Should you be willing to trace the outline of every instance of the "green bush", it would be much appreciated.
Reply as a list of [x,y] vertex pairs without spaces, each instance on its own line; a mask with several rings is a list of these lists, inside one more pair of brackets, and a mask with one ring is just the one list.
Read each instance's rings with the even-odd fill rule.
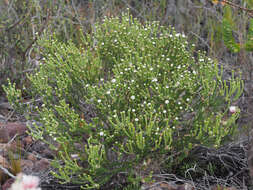
[[[66,1],[55,1],[47,0],[43,1],[25,0],[6,0],[4,1],[0,1],[0,55],[0,77],[1,75],[0,85],[7,84],[7,78],[10,78],[11,80],[16,82],[16,86],[20,87],[27,82],[25,77],[26,73],[30,73],[37,64],[36,64],[40,57],[40,50],[36,43],[38,38],[44,33],[49,33],[56,32],[58,37],[63,41],[65,40],[72,39],[77,44],[79,43],[78,32],[80,28],[84,29],[86,25],[79,22],[74,22],[75,14],[79,14],[82,10],[75,10],[79,12],[74,13],[73,6],[75,7],[77,3],[70,3]],[[0,94],[1,95],[3,91],[0,86]]]
[[[56,149],[55,143],[62,146],[53,164],[59,171],[54,175],[65,182],[70,182],[84,184],[84,188],[98,188],[119,174],[124,175],[128,182],[134,183],[152,178],[152,172],[157,172],[163,167],[169,168],[178,163],[187,156],[187,152],[198,145],[213,146],[217,147],[225,142],[225,138],[233,134],[235,127],[235,121],[240,113],[228,114],[228,108],[241,94],[243,85],[241,80],[233,77],[228,81],[222,81],[222,69],[213,61],[199,52],[195,54],[191,50],[192,46],[188,45],[186,36],[175,32],[174,28],[165,28],[157,22],[148,23],[144,26],[127,14],[123,14],[121,18],[105,18],[102,23],[97,23],[94,32],[83,37],[83,47],[77,47],[71,42],[66,44],[59,41],[55,37],[44,38],[39,42],[43,50],[44,59],[36,73],[28,76],[31,83],[31,90],[33,98],[41,97],[43,103],[35,109],[39,115],[34,118],[43,125],[31,127],[31,133],[34,138],[44,140],[52,149]],[[16,106],[17,102],[11,95],[16,95],[14,85],[9,85],[5,90],[10,101]],[[59,159],[63,161],[63,165],[59,163]]]

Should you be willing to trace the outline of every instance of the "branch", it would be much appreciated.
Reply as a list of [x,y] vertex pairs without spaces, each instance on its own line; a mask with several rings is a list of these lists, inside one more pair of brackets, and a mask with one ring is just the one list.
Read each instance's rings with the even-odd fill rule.
[[237,8],[241,10],[246,11],[249,15],[249,16],[253,18],[253,10],[251,9],[245,8],[238,5],[227,0],[221,0],[220,2],[231,6],[235,8]]

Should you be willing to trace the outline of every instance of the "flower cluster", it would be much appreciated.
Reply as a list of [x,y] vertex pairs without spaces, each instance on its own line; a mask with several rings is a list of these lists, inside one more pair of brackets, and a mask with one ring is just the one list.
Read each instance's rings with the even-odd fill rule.
[[23,175],[25,174],[20,173],[20,175],[19,173],[15,182],[14,182],[9,190],[40,190],[42,189],[38,187],[39,183],[39,178],[35,176]]

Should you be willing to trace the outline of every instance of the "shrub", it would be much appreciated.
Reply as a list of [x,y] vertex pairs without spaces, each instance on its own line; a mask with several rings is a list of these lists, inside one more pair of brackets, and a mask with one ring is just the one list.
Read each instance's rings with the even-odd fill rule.
[[[40,50],[36,43],[38,38],[45,32],[48,33],[56,32],[58,37],[66,41],[71,38],[75,43],[79,44],[78,32],[80,28],[85,28],[87,24],[86,25],[81,23],[81,18],[79,23],[74,21],[81,11],[79,9],[74,11],[72,7],[80,6],[79,3],[72,3],[61,1],[55,1],[47,0],[43,1],[23,0],[15,0],[11,1],[8,0],[0,2],[0,48],[0,74],[1,78],[0,85],[7,84],[6,78],[11,78],[11,80],[16,82],[16,86],[21,87],[23,83],[27,83],[25,74],[32,71],[35,66],[36,68],[39,57]],[[0,87],[0,95],[3,91]]]
[[[97,23],[94,32],[83,36],[83,47],[77,47],[72,42],[66,43],[59,42],[55,37],[44,38],[39,42],[43,49],[44,59],[36,73],[28,76],[31,83],[31,93],[34,98],[41,97],[42,105],[35,108],[38,116],[34,118],[42,124],[42,126],[35,125],[30,127],[33,138],[44,140],[53,149],[58,150],[58,156],[53,164],[58,169],[58,173],[53,174],[65,182],[71,182],[85,184],[84,188],[97,188],[121,173],[129,182],[134,183],[152,178],[152,172],[158,172],[165,163],[168,168],[180,162],[192,148],[198,145],[213,146],[217,147],[224,143],[226,138],[234,133],[235,121],[238,117],[239,111],[229,114],[229,107],[241,94],[243,85],[241,80],[232,76],[231,81],[222,81],[222,68],[219,69],[217,64],[200,52],[195,53],[191,51],[192,46],[188,45],[186,36],[175,32],[174,28],[165,28],[157,22],[142,24],[128,14],[123,14],[121,18],[105,18],[102,24]],[[9,89],[5,87],[7,95],[14,105],[18,102],[11,96],[15,90],[14,85],[9,85]],[[57,149],[55,142],[62,147]],[[63,165],[58,162],[59,158],[63,161]]]

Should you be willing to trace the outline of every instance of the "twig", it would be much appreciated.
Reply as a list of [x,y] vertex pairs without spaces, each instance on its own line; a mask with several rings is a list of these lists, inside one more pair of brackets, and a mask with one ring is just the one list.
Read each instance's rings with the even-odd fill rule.
[[40,36],[46,27],[50,19],[50,11],[48,10],[47,9],[48,13],[46,20],[41,27],[39,31],[37,36],[35,38],[28,46],[25,50],[23,56],[25,56],[28,51],[37,40],[38,40],[38,36]]
[[15,111],[16,110],[13,110],[6,119],[5,122],[6,124],[9,120],[13,115]]
[[221,0],[220,2],[231,6],[242,10],[247,12],[248,14],[249,12],[249,16],[253,18],[253,10],[251,9],[246,8],[242,7],[241,6],[231,2],[227,0]]
[[240,9],[250,13],[250,16],[253,17],[252,12],[253,14],[253,10],[251,9],[245,8],[238,5],[227,0],[222,0],[223,3],[224,1],[224,3],[229,5]]
[[0,165],[0,169],[4,171],[4,173],[5,173],[11,177],[11,178],[16,179],[17,177],[10,173],[6,168],[2,167],[2,165]]
[[21,18],[15,23],[6,29],[7,33],[8,32],[15,27],[20,24],[22,20],[25,20],[27,16],[23,16],[25,17]]

